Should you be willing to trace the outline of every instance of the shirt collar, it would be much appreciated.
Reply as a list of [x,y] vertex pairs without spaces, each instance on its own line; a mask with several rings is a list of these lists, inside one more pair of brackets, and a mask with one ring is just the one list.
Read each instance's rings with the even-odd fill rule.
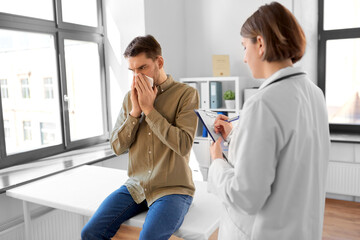
[[297,67],[288,66],[290,67],[283,68],[279,70],[273,74],[263,82],[259,88],[260,89],[262,89],[269,85],[276,80],[287,75],[293,74],[296,73],[301,72],[301,68]]
[[161,84],[158,86],[158,90],[159,94],[165,91],[169,88],[170,88],[172,84],[174,81],[171,75],[167,75],[167,79]]

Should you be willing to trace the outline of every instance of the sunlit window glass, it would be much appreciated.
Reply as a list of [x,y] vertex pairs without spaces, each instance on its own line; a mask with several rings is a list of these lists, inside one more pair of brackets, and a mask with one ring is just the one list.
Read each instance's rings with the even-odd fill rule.
[[[8,98],[2,100],[2,104],[3,118],[11,123],[11,132],[10,137],[5,140],[7,154],[12,154],[37,149],[51,145],[56,145],[62,143],[60,107],[58,92],[56,58],[57,57],[54,44],[54,39],[52,35],[5,30],[0,29],[0,79],[7,79],[7,84]],[[55,128],[54,132],[55,136],[45,143],[41,138],[40,122],[50,123],[54,124]],[[51,78],[54,97],[54,101],[44,101],[44,93],[43,86],[45,78]]]
[[333,123],[360,124],[360,43],[360,38],[352,39],[331,40],[327,41],[326,50],[326,65],[327,63],[326,72],[326,99],[328,107],[329,121]]
[[53,0],[0,0],[0,12],[30,17],[48,20],[54,20]]
[[360,0],[348,0],[344,1],[330,0],[324,0],[324,30],[340,29],[349,28],[356,28],[360,27]]
[[99,56],[98,44],[91,42],[69,40],[65,40],[65,50],[66,74],[68,98],[68,106],[70,126],[70,136],[72,141],[102,135],[104,134],[103,123],[101,88],[100,61]]
[[94,27],[98,27],[97,8],[97,0],[62,0],[62,18],[64,22],[72,23],[77,24]]

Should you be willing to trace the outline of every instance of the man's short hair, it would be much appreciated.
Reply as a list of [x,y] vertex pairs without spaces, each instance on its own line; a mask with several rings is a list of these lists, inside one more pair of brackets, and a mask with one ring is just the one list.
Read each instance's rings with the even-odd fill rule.
[[289,10],[282,5],[276,2],[272,2],[271,4],[266,4],[260,7],[254,14],[249,17],[243,25],[240,33],[242,37],[249,38],[254,44],[257,40],[257,36],[263,36],[265,47],[265,51],[262,59],[269,62],[280,61],[290,59],[294,63],[300,60],[304,54],[306,45],[306,40],[304,32],[294,16]]
[[125,58],[134,57],[142,53],[145,53],[147,58],[152,58],[150,59],[155,60],[157,57],[162,55],[161,47],[160,45],[155,38],[151,35],[148,35],[144,36],[139,36],[133,39],[127,47],[123,55],[124,55]]

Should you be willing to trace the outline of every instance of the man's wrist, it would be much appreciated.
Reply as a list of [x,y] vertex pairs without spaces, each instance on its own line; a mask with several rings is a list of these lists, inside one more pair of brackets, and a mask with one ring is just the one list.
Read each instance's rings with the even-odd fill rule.
[[143,111],[146,116],[155,108],[151,107],[153,108],[145,109]]
[[131,116],[137,118],[139,118],[141,115],[141,111],[138,111],[132,110],[130,113]]

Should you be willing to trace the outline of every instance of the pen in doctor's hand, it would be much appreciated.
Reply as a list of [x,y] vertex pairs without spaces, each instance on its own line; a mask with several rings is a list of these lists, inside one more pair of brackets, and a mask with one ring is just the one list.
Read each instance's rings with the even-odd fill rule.
[[234,117],[233,117],[226,120],[224,121],[227,122],[232,122],[237,120],[241,117],[239,115]]

